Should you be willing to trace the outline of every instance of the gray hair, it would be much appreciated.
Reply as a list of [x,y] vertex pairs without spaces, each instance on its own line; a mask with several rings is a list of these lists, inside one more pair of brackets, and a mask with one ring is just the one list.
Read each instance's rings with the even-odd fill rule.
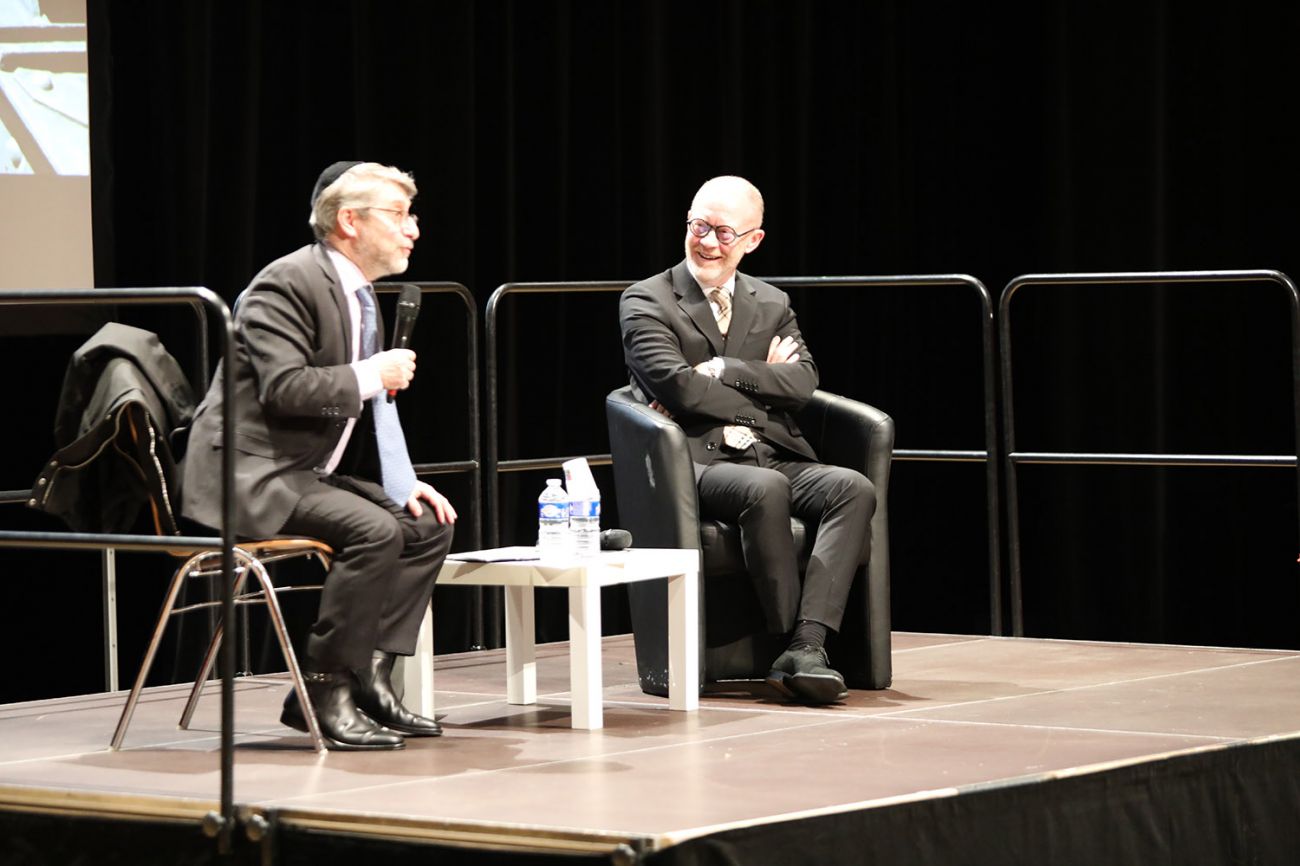
[[391,182],[399,186],[409,198],[414,199],[418,191],[412,175],[397,168],[376,163],[361,163],[344,172],[339,178],[323,190],[316,199],[308,222],[319,242],[326,239],[336,230],[338,210],[347,207],[363,207],[373,203],[373,194],[385,183]]

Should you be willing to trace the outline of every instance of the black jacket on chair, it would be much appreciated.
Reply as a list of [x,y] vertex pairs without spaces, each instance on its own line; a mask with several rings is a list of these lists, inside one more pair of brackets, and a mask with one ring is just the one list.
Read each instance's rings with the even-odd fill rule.
[[189,424],[196,406],[188,379],[154,333],[118,323],[107,323],[72,355],[64,378],[55,425],[56,452],[35,481],[29,506],[61,518],[74,530],[88,532],[124,532],[133,529],[142,504],[150,501],[150,492],[163,492],[159,501],[165,504],[152,531],[175,532],[174,508],[168,509],[166,490],[180,479],[169,439]]
[[[701,681],[761,678],[785,644],[785,637],[766,635],[756,593],[745,570],[737,527],[700,518],[694,471],[687,433],[681,426],[650,408],[627,386],[608,395],[606,409],[620,522],[639,547],[693,548],[701,551]],[[858,570],[840,632],[827,642],[832,659],[850,687],[883,689],[891,683],[887,494],[894,437],[893,419],[873,406],[818,390],[796,416],[799,429],[824,462],[860,470],[874,485],[878,504],[872,522],[870,561]],[[628,585],[642,691],[667,694],[667,628],[666,589],[660,581]],[[795,518],[792,523],[796,547],[805,558],[810,547],[805,526]]]

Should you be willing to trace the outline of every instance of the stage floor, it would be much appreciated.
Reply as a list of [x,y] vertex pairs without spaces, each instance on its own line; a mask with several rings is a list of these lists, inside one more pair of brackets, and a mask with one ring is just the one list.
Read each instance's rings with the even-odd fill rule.
[[[1248,742],[1293,738],[1300,727],[1300,652],[895,633],[893,689],[879,692],[854,691],[841,706],[807,708],[776,703],[761,687],[704,695],[699,713],[677,713],[637,689],[631,636],[605,639],[605,729],[590,732],[569,728],[567,643],[538,647],[538,706],[506,705],[503,650],[437,657],[435,701],[447,734],[438,740],[410,740],[404,752],[316,754],[303,736],[276,723],[286,681],[277,676],[237,683],[235,802],[304,825],[347,832],[543,850],[607,852],[623,842],[644,853],[720,831],[1081,774]],[[0,706],[0,806],[187,817],[214,808],[218,797],[218,697],[213,686],[189,732],[175,728],[187,688],[174,685],[146,692],[121,752],[106,747],[124,698],[120,693]]]

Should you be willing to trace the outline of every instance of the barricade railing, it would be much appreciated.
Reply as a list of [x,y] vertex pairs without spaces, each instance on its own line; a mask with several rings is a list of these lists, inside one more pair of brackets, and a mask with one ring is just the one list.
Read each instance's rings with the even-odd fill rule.
[[[117,691],[119,687],[118,638],[116,608],[116,552],[114,548],[107,548],[101,551],[101,576],[102,616],[104,639],[104,678],[106,691]],[[192,300],[186,303],[195,316],[196,338],[193,345],[194,357],[191,379],[196,385],[200,394],[206,392],[209,382],[208,326],[202,303]],[[0,505],[26,503],[32,500],[33,491],[29,489],[16,490],[0,490]],[[209,611],[211,624],[215,624],[216,611]]]
[[[201,551],[220,550],[222,554],[221,615],[225,622],[234,622],[235,607],[232,593],[234,569],[234,511],[233,478],[234,428],[229,415],[235,399],[233,377],[224,377],[221,472],[222,524],[220,537],[180,536],[164,537],[149,535],[0,531],[0,547],[63,550]],[[142,305],[198,302],[220,321],[221,356],[227,367],[232,362],[234,349],[232,316],[225,302],[207,288],[93,289],[0,289],[0,306],[19,304],[66,305]],[[220,743],[220,814],[208,814],[203,827],[217,839],[219,853],[228,854],[232,851],[232,836],[235,825],[233,793],[233,749],[235,642],[224,640],[220,655],[221,682]]]
[[876,289],[937,286],[964,287],[974,292],[979,303],[982,361],[984,450],[928,449],[894,449],[893,459],[901,461],[948,462],[985,462],[985,474],[987,523],[987,570],[991,634],[1003,635],[999,462],[998,458],[996,346],[993,303],[990,293],[980,280],[967,274],[935,274],[927,275],[792,277],[762,278],[767,282],[782,288],[812,288],[827,287]]
[[[915,286],[963,286],[975,291],[980,304],[985,449],[979,450],[933,449],[895,449],[894,460],[953,462],[984,462],[986,466],[986,502],[988,526],[988,577],[992,633],[1002,634],[1000,498],[996,395],[996,346],[992,298],[980,280],[965,274],[932,275],[796,277],[762,278],[767,282],[782,288],[893,288]],[[490,545],[499,543],[500,473],[555,468],[567,460],[584,455],[592,465],[607,465],[610,461],[609,453],[505,460],[499,458],[499,429],[497,317],[500,305],[507,296],[525,294],[565,294],[622,292],[632,281],[581,282],[509,283],[500,286],[488,300],[485,321],[487,399],[484,468]]]
[[[222,507],[223,525],[221,539],[193,536],[160,537],[147,535],[0,531],[0,547],[60,550],[99,550],[103,556],[106,685],[110,691],[117,691],[116,584],[115,551],[177,553],[222,550],[222,617],[233,623],[234,606],[231,591],[233,568],[233,427],[229,415],[234,402],[233,377],[225,377],[223,407]],[[219,297],[203,287],[170,289],[0,290],[0,304],[126,305],[184,303],[194,308],[199,319],[197,396],[205,394],[209,380],[207,325],[203,307],[219,316],[223,327],[221,358],[228,367],[233,358],[233,325],[230,311]],[[471,503],[467,513],[474,515],[473,544],[480,546],[482,487],[479,436],[480,406],[477,355],[477,309],[471,292],[459,283],[436,282],[376,283],[377,294],[394,294],[404,285],[416,285],[423,294],[452,294],[459,298],[466,313],[466,386],[469,459],[413,464],[417,476],[462,473],[470,475]],[[221,814],[204,823],[217,836],[222,853],[228,853],[234,822],[233,797],[233,703],[234,641],[224,641],[221,656]],[[482,645],[483,622],[481,589],[474,597],[475,641]],[[0,503],[21,503],[31,499],[32,490],[0,491]]]
[[[634,281],[559,282],[507,283],[498,287],[488,299],[485,316],[485,362],[487,405],[485,409],[485,446],[483,458],[483,473],[485,477],[487,535],[489,546],[496,547],[499,543],[500,492],[499,477],[500,472],[520,472],[560,467],[567,460],[583,457],[593,466],[609,465],[612,459],[608,453],[522,459],[501,460],[499,456],[498,345],[497,329],[498,311],[503,300],[510,295],[560,294],[583,294],[621,292]],[[500,646],[500,592],[490,590],[487,598],[491,600],[488,622],[489,639],[492,646]]]
[[1274,270],[1224,270],[1220,271],[1175,271],[1029,274],[1016,277],[1007,284],[999,301],[1004,453],[1005,466],[1012,630],[1013,636],[1024,636],[1024,625],[1017,473],[1018,464],[1050,464],[1215,467],[1294,467],[1298,463],[1295,455],[1177,454],[1167,453],[1033,452],[1019,451],[1016,446],[1010,311],[1011,301],[1021,289],[1033,286],[1079,286],[1105,284],[1273,283],[1287,291],[1291,305],[1292,379],[1298,455],[1300,451],[1300,293],[1287,275]]
[[[412,463],[417,476],[460,474],[469,476],[471,503],[465,513],[473,516],[472,546],[482,548],[483,534],[482,506],[483,501],[482,463],[479,432],[481,411],[478,369],[478,316],[476,302],[471,292],[462,284],[454,282],[402,282],[390,281],[375,283],[375,291],[380,294],[396,294],[405,285],[417,286],[423,295],[453,295],[460,300],[465,313],[467,427],[468,457],[462,460]],[[473,587],[470,595],[473,649],[485,648],[484,587]],[[429,357],[422,361],[424,377],[438,375]]]
[[[477,309],[474,297],[463,284],[452,282],[382,282],[374,284],[377,295],[397,294],[403,285],[415,285],[423,294],[455,295],[466,313],[466,379],[467,419],[469,456],[465,460],[413,463],[417,476],[469,474],[471,502],[465,513],[473,516],[471,538],[474,548],[482,545],[482,494],[481,457],[479,440],[480,404],[477,356],[478,348],[478,330]],[[114,547],[102,550],[101,564],[103,604],[105,688],[109,692],[119,690],[118,634],[116,608],[116,560]],[[189,302],[196,315],[198,333],[195,345],[197,369],[192,377],[196,385],[196,397],[201,400],[210,382],[207,323],[201,304]],[[483,610],[482,587],[474,587],[471,595],[473,634],[475,649],[483,646]],[[241,669],[247,669],[251,652],[248,645],[247,608],[239,608]],[[31,499],[32,490],[0,490],[0,504],[24,503]]]

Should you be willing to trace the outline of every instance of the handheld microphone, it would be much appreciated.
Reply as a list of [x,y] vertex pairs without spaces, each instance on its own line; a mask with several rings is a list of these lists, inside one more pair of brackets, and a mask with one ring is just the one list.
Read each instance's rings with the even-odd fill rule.
[[[421,294],[418,287],[411,285],[404,285],[401,289],[396,309],[392,348],[407,348],[418,315],[421,302]],[[389,390],[387,396],[387,402],[393,403],[397,390]]]
[[599,537],[601,550],[623,550],[629,548],[632,543],[632,537],[631,533],[622,529],[612,528],[600,532]]

